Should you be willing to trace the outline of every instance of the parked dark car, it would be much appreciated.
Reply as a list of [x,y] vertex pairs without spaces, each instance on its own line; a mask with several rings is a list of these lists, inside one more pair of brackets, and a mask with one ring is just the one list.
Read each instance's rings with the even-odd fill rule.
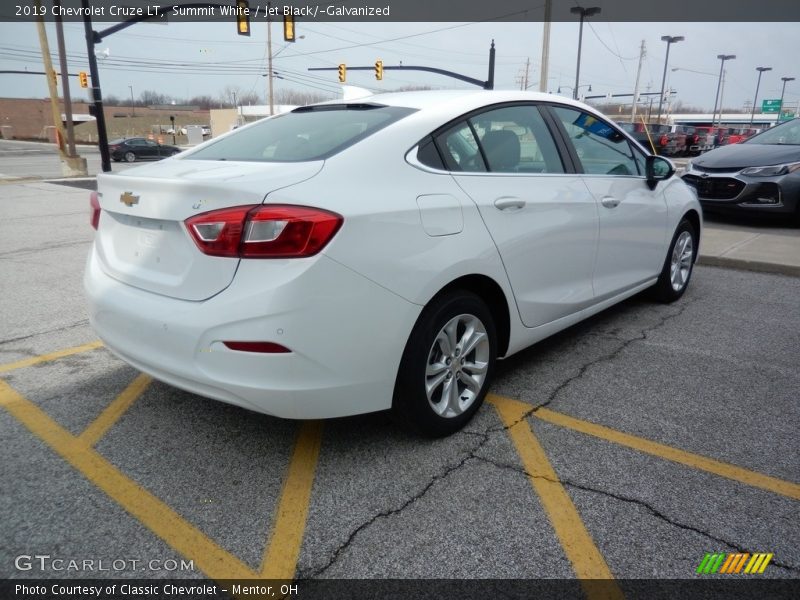
[[650,151],[654,151],[656,154],[670,156],[676,154],[676,141],[670,130],[670,126],[665,124],[651,124],[623,122],[616,123],[645,148]]
[[109,150],[112,159],[117,162],[124,160],[128,162],[133,162],[137,160],[157,160],[178,154],[182,150],[174,146],[158,144],[157,142],[143,138],[123,138],[109,142]]
[[718,148],[690,161],[687,165],[683,180],[694,188],[704,209],[710,211],[744,213],[765,213],[787,215],[800,226],[800,119],[794,119],[762,132],[742,142]]

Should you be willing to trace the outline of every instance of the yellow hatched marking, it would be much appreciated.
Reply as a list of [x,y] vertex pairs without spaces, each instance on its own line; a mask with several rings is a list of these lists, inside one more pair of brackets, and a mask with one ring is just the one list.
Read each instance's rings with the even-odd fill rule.
[[83,440],[69,433],[32,402],[23,397],[5,382],[0,379],[0,405],[84,476],[88,480],[121,506],[133,517],[182,555],[192,560],[199,569],[212,579],[293,578],[305,525],[314,473],[321,443],[321,424],[313,422],[302,424],[285,483],[274,526],[272,539],[265,553],[264,565],[260,572],[254,571],[236,557],[220,547],[166,504],[122,473]]
[[[800,501],[800,485],[706,457],[633,435],[625,433],[545,408],[540,408],[533,415],[544,421],[567,428],[668,460],[720,476]],[[530,405],[521,403],[530,410]]]
[[301,425],[279,502],[271,538],[264,554],[260,576],[267,579],[291,580],[294,576],[303,539],[312,490],[321,444],[323,427],[321,421],[307,421]]
[[765,557],[764,561],[762,562],[758,571],[757,571],[759,574],[764,572],[767,566],[770,562],[772,559],[774,555],[773,553],[768,553]]
[[0,365],[0,373],[4,373],[41,363],[56,360],[68,356],[85,352],[90,351],[103,346],[102,342],[96,341],[87,344],[54,352],[6,364]]
[[582,580],[584,591],[590,600],[623,598],[622,592],[613,580],[613,575],[585,526],[574,504],[558,478],[537,438],[522,417],[531,407],[526,404],[490,394],[489,400],[495,407],[501,418],[528,474],[530,483],[538,495],[559,540],[578,578]]
[[144,374],[140,374],[134,380],[78,437],[89,446],[94,446],[105,434],[122,416],[128,409],[144,392],[152,382],[152,378]]

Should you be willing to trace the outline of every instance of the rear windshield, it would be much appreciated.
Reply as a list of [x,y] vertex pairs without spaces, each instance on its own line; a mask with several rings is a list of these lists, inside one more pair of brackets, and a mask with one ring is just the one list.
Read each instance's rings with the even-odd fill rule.
[[214,160],[280,162],[298,162],[326,159],[411,113],[415,109],[374,104],[350,104],[346,105],[327,105],[304,107],[263,121],[252,126],[235,132],[191,154],[190,159]]

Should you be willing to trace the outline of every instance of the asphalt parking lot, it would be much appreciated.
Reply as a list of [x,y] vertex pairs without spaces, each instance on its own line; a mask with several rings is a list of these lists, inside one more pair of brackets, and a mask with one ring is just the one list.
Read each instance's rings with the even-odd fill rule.
[[[443,440],[427,440],[405,433],[384,413],[320,422],[292,422],[259,415],[177,390],[138,373],[105,350],[88,327],[81,289],[83,264],[92,239],[86,190],[35,182],[6,187],[0,206],[0,437],[3,441],[0,465],[0,578],[298,579],[459,579],[584,581],[568,589],[591,598],[630,597],[631,581],[782,580],[795,593],[800,572],[800,407],[798,277],[700,266],[684,299],[667,307],[636,297],[501,363],[489,401],[465,431]],[[742,563],[740,574],[697,573],[708,553]],[[610,586],[592,587],[594,580],[612,580]]]

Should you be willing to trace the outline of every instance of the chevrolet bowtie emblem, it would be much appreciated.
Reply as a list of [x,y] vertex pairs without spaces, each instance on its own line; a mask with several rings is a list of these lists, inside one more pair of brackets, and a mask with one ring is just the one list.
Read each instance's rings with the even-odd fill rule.
[[120,196],[120,202],[124,204],[129,207],[139,203],[139,196],[134,195],[130,192],[126,192]]

